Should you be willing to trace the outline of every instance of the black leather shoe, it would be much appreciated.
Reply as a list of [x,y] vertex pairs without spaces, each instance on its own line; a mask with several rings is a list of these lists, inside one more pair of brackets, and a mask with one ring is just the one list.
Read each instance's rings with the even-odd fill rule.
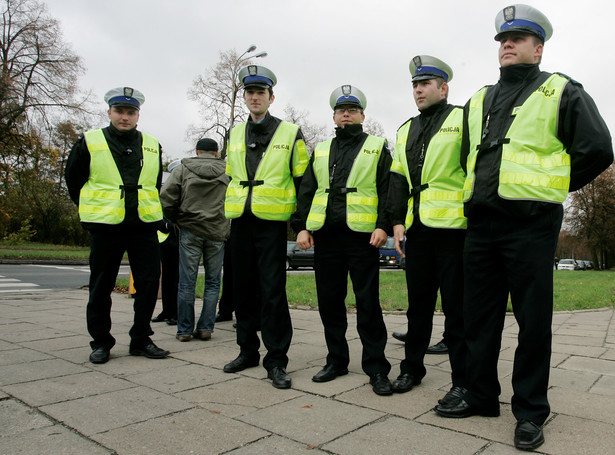
[[405,343],[406,341],[407,335],[407,331],[406,333],[400,332],[393,332],[392,334],[393,338]]
[[166,321],[166,324],[170,326],[174,326],[177,325],[177,319],[175,318],[171,318]]
[[492,417],[500,416],[499,407],[488,409],[476,408],[469,405],[465,400],[461,399],[456,403],[449,406],[437,405],[433,410],[442,417],[451,418],[464,418],[477,415],[479,416]]
[[110,354],[110,350],[105,347],[98,347],[90,354],[89,359],[91,363],[97,364],[101,364],[105,363],[109,360]]
[[524,450],[533,450],[544,444],[544,435],[541,427],[533,422],[522,419],[518,421],[515,429],[514,444],[517,449]]
[[448,352],[448,348],[446,344],[445,345],[444,340],[441,340],[441,341],[433,345],[428,347],[426,351],[427,354],[447,354]]
[[223,371],[226,373],[233,373],[237,372],[242,371],[247,368],[259,366],[259,358],[251,359],[244,354],[240,354],[237,358],[232,361],[224,366]]
[[399,375],[392,385],[392,390],[397,393],[404,393],[409,391],[416,385],[420,384],[421,380],[416,378],[408,373],[404,373]]
[[335,379],[339,376],[342,376],[348,374],[348,368],[337,368],[331,364],[326,364],[325,367],[312,377],[312,381],[320,383],[331,381]]
[[220,322],[231,321],[232,319],[232,315],[227,315],[219,313],[216,315],[215,322]]
[[144,356],[151,359],[162,359],[167,357],[171,353],[167,350],[164,350],[158,347],[154,343],[150,343],[140,347],[130,347],[129,351],[130,355],[137,356]]
[[151,322],[156,322],[154,323],[160,322],[164,322],[168,320],[168,318],[162,313],[159,314],[159,315],[151,319]]
[[275,367],[268,371],[268,378],[272,380],[272,384],[275,388],[282,389],[286,389],[290,388],[292,383],[291,378],[283,367]]
[[388,378],[386,374],[382,373],[376,373],[370,377],[370,383],[374,392],[378,395],[386,396],[388,395],[392,395],[393,391],[392,389],[392,385]]
[[446,394],[442,399],[438,400],[439,404],[446,407],[450,407],[457,403],[460,399],[461,400],[467,391],[465,388],[457,386],[453,386]]

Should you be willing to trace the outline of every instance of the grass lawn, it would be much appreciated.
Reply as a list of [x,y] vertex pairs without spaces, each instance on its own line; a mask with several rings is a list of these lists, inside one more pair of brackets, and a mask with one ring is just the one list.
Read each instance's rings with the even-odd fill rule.
[[59,245],[30,242],[21,242],[17,244],[13,244],[5,241],[0,241],[0,258],[7,259],[39,259],[43,260],[47,259],[80,260],[87,260],[89,257],[89,247],[80,247]]
[[[554,271],[554,311],[565,311],[611,307],[615,304],[615,272],[609,271]],[[407,296],[404,272],[400,270],[380,273],[380,298],[383,311],[407,311]],[[317,307],[317,300],[314,276],[311,272],[298,274],[287,274],[287,292],[289,305],[299,307],[304,306]],[[347,307],[355,308],[355,298],[350,283],[348,287]],[[202,299],[204,283],[203,276],[199,276],[197,284],[197,297]],[[126,279],[120,279],[117,286],[126,288],[128,284]],[[438,299],[437,312],[442,310]],[[509,302],[508,311],[513,311]]]

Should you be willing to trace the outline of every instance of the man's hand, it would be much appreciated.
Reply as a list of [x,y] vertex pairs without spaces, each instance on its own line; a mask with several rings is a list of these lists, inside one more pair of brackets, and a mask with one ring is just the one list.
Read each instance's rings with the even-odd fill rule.
[[393,226],[395,242],[395,247],[396,251],[400,254],[402,258],[405,258],[405,254],[402,248],[404,240],[405,227],[402,223],[397,225]]
[[379,248],[383,245],[384,245],[387,239],[387,235],[385,230],[378,228],[373,231],[373,232],[370,239],[370,245],[375,246],[373,247]]
[[314,240],[312,235],[309,231],[305,230],[303,230],[298,233],[296,242],[298,247],[303,250],[306,250],[314,246]]

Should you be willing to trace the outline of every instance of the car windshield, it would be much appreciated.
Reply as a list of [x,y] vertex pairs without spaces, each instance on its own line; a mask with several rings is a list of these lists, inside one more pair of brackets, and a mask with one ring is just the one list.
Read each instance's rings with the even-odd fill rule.
[[574,264],[574,261],[571,259],[565,259],[560,261],[561,264]]

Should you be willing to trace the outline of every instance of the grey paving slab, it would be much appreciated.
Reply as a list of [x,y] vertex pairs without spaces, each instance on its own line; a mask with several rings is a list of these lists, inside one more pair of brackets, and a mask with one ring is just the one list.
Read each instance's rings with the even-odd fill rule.
[[280,391],[272,387],[268,381],[228,375],[230,380],[174,394],[179,398],[214,412],[228,416],[235,417],[272,406],[305,395],[302,391],[294,389]]
[[458,455],[470,455],[478,452],[489,443],[489,441],[463,434],[410,421],[396,417],[390,417],[379,421],[371,425],[367,425],[324,445],[323,449],[342,455],[403,454],[439,455],[445,454]]
[[269,435],[268,432],[223,416],[215,414],[203,409],[192,409],[187,411],[134,424],[96,435],[92,438],[117,451],[118,455],[141,455],[198,454],[218,454],[244,445]]
[[267,437],[246,445],[243,447],[228,452],[229,455],[278,455],[299,454],[303,453],[311,455],[325,454],[331,452],[324,452],[316,448],[312,445],[299,443],[274,435]]
[[52,359],[30,362],[6,365],[2,367],[2,373],[0,376],[0,386],[31,381],[39,379],[63,376],[89,371],[83,367],[61,359],[53,358]]
[[549,400],[552,411],[561,414],[598,421],[610,424],[615,426],[615,397],[579,392],[555,387],[549,390]]
[[133,375],[126,376],[126,380],[146,386],[164,393],[170,394],[222,381],[228,380],[228,375],[220,370],[192,364],[186,364],[171,368],[167,368],[160,370],[155,374],[148,372],[144,372]]
[[279,404],[238,417],[238,419],[276,434],[287,437],[296,441],[317,446],[330,441],[382,417],[383,413],[316,396],[302,396]]
[[52,426],[53,422],[47,417],[35,410],[15,400],[6,400],[0,401],[0,440],[6,437],[23,433],[33,429]]
[[592,394],[604,395],[608,396],[615,397],[615,377],[611,376],[602,376],[596,382],[589,390]]
[[27,404],[35,407],[62,402],[113,391],[135,387],[134,383],[95,371],[88,372],[27,382],[5,386],[3,390]]
[[126,389],[49,405],[39,408],[44,412],[61,422],[85,435],[91,435],[122,427],[127,425],[191,408],[193,405],[184,401],[144,387]]
[[34,361],[44,360],[48,359],[52,359],[52,356],[35,350],[23,348],[13,349],[0,350],[0,366],[11,365]]
[[[499,367],[501,414],[499,418],[442,419],[430,410],[450,387],[450,365],[447,356],[425,356],[427,375],[420,386],[405,394],[383,397],[374,394],[361,367],[361,344],[356,331],[356,313],[348,312],[348,338],[351,357],[350,373],[327,384],[312,383],[311,378],[325,363],[326,350],[322,325],[317,311],[291,309],[294,331],[288,368],[293,378],[292,390],[273,389],[262,365],[236,374],[223,374],[222,367],[239,354],[231,321],[216,325],[212,341],[181,343],[174,339],[176,327],[153,323],[155,343],[171,351],[170,359],[154,360],[128,355],[129,331],[133,319],[132,300],[123,295],[113,296],[113,335],[118,339],[108,363],[95,366],[88,361],[90,350],[84,315],[86,289],[11,296],[0,294],[0,453],[81,453],[85,454],[204,453],[274,454],[279,453],[476,453],[495,455],[518,453],[511,444],[515,421],[509,408],[512,395],[511,374],[518,327],[512,314],[505,318]],[[615,358],[615,319],[613,309],[595,311],[556,313],[553,319],[554,338],[549,396],[553,412],[545,428],[546,444],[540,449],[543,454],[609,453],[615,428],[615,376],[612,369]],[[389,336],[393,330],[406,331],[407,323],[404,312],[384,314],[389,334],[386,352],[392,366],[390,379],[397,377],[405,346]],[[445,317],[435,313],[432,342],[439,341]]]
[[557,416],[545,426],[544,432],[545,436],[545,444],[539,448],[540,451],[548,454],[559,454],[566,455],[570,454],[581,455],[610,454],[615,453],[615,433],[612,425],[581,418],[560,415]]
[[20,434],[0,438],[0,453],[4,454],[19,455],[30,455],[34,454],[41,455],[106,455],[116,455],[114,451],[103,447],[99,444],[93,441],[87,439],[75,433],[60,425],[55,425],[42,428],[32,429]]
[[561,369],[567,369],[590,372],[600,374],[615,376],[615,360],[598,359],[576,356],[572,356],[559,366]]

